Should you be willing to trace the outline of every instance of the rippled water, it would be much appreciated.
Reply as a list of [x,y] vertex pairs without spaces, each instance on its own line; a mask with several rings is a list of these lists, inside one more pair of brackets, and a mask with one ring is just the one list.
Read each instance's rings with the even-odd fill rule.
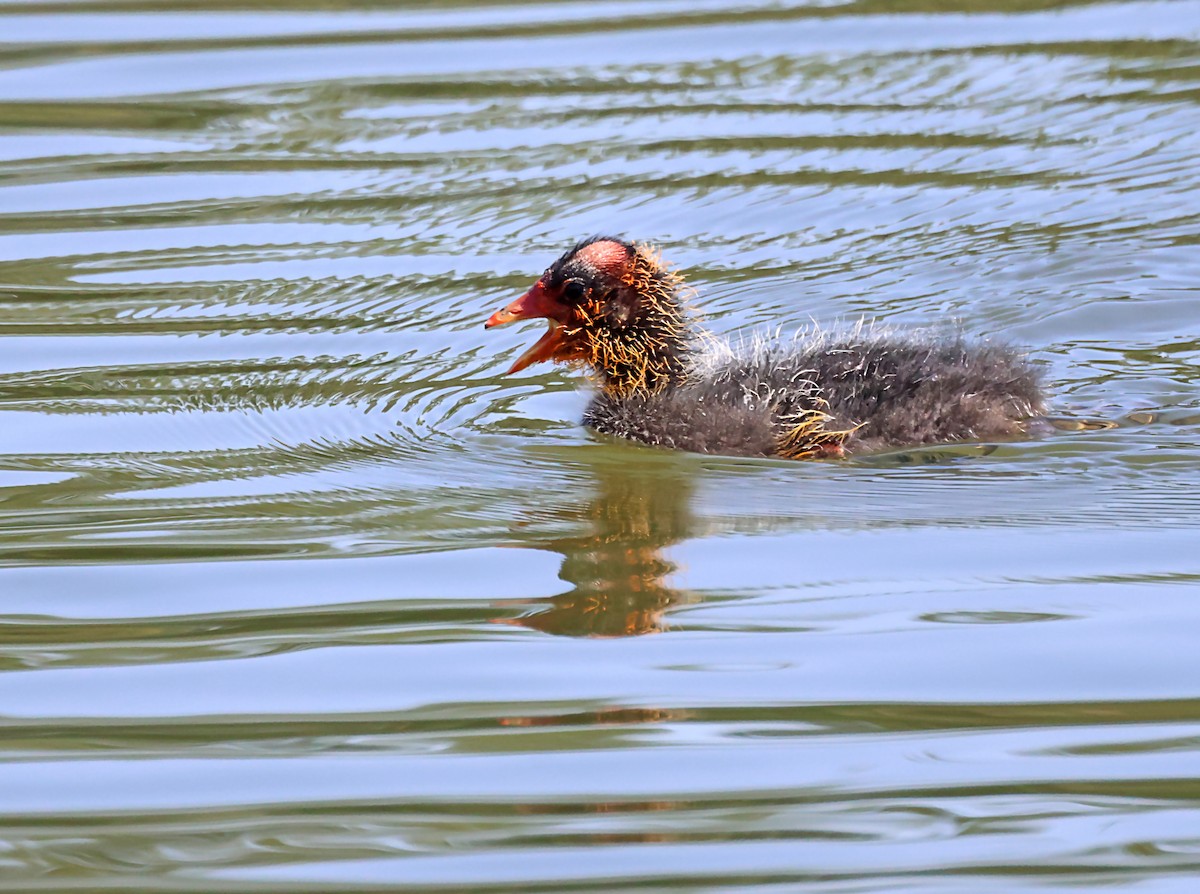
[[[1200,847],[1200,3],[611,0],[590,3],[234,4],[52,0],[0,3],[0,881],[3,891],[600,890],[883,892],[1196,891]],[[900,327],[931,325],[1028,345],[1051,385],[1056,431],[1037,440],[808,464],[677,455],[597,438],[576,424],[586,399],[576,376],[545,366],[501,376],[538,327],[480,327],[576,238],[601,231],[654,241],[688,273],[715,332],[878,318]]]

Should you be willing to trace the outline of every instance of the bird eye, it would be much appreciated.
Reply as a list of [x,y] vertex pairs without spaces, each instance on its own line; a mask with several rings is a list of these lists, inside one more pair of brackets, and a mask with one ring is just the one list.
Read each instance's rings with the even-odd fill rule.
[[568,280],[564,285],[562,289],[562,294],[565,300],[575,302],[581,300],[585,295],[587,290],[584,284],[578,280]]

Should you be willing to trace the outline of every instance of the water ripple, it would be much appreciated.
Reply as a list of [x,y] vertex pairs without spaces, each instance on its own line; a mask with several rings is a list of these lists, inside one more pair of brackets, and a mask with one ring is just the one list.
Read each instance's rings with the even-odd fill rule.
[[[11,889],[630,891],[1055,892],[1066,886],[1184,894],[1198,868],[1195,548],[1200,450],[1198,255],[1200,5],[1194,2],[701,2],[290,4],[255,9],[150,0],[0,4],[0,817],[0,872]],[[577,375],[545,367],[503,377],[531,328],[484,332],[480,324],[577,237],[599,231],[652,240],[689,275],[708,326],[721,334],[877,319],[1026,346],[1051,388],[1051,419],[1022,443],[940,447],[813,465],[669,453],[596,437],[577,425],[586,398]]]

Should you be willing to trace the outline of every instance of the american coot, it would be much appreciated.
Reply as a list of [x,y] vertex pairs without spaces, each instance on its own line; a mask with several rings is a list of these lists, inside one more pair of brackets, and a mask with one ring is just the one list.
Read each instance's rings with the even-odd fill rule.
[[1045,411],[1039,376],[1020,353],[1008,346],[898,333],[863,325],[841,334],[803,333],[788,339],[751,338],[740,343],[725,342],[700,329],[688,318],[682,277],[662,261],[653,247],[613,237],[593,237],[577,244],[552,264],[526,293],[487,319],[487,328],[519,320],[545,318],[550,329],[511,366],[510,374],[546,359],[584,367],[594,376],[599,389],[585,412],[584,423],[595,430],[649,444],[711,454],[821,458],[946,442],[1009,439],[1022,435],[1030,418]]

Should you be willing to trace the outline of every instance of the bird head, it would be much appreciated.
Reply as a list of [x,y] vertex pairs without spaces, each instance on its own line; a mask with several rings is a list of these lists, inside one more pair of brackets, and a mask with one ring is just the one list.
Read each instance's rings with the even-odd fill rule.
[[618,393],[660,390],[681,367],[688,337],[682,304],[677,293],[682,279],[663,265],[651,248],[612,237],[595,237],[576,244],[551,265],[525,294],[491,316],[485,324],[486,329],[520,320],[545,318],[549,330],[514,362],[508,373],[520,371],[535,363],[548,360],[589,367],[599,378],[604,389]]

